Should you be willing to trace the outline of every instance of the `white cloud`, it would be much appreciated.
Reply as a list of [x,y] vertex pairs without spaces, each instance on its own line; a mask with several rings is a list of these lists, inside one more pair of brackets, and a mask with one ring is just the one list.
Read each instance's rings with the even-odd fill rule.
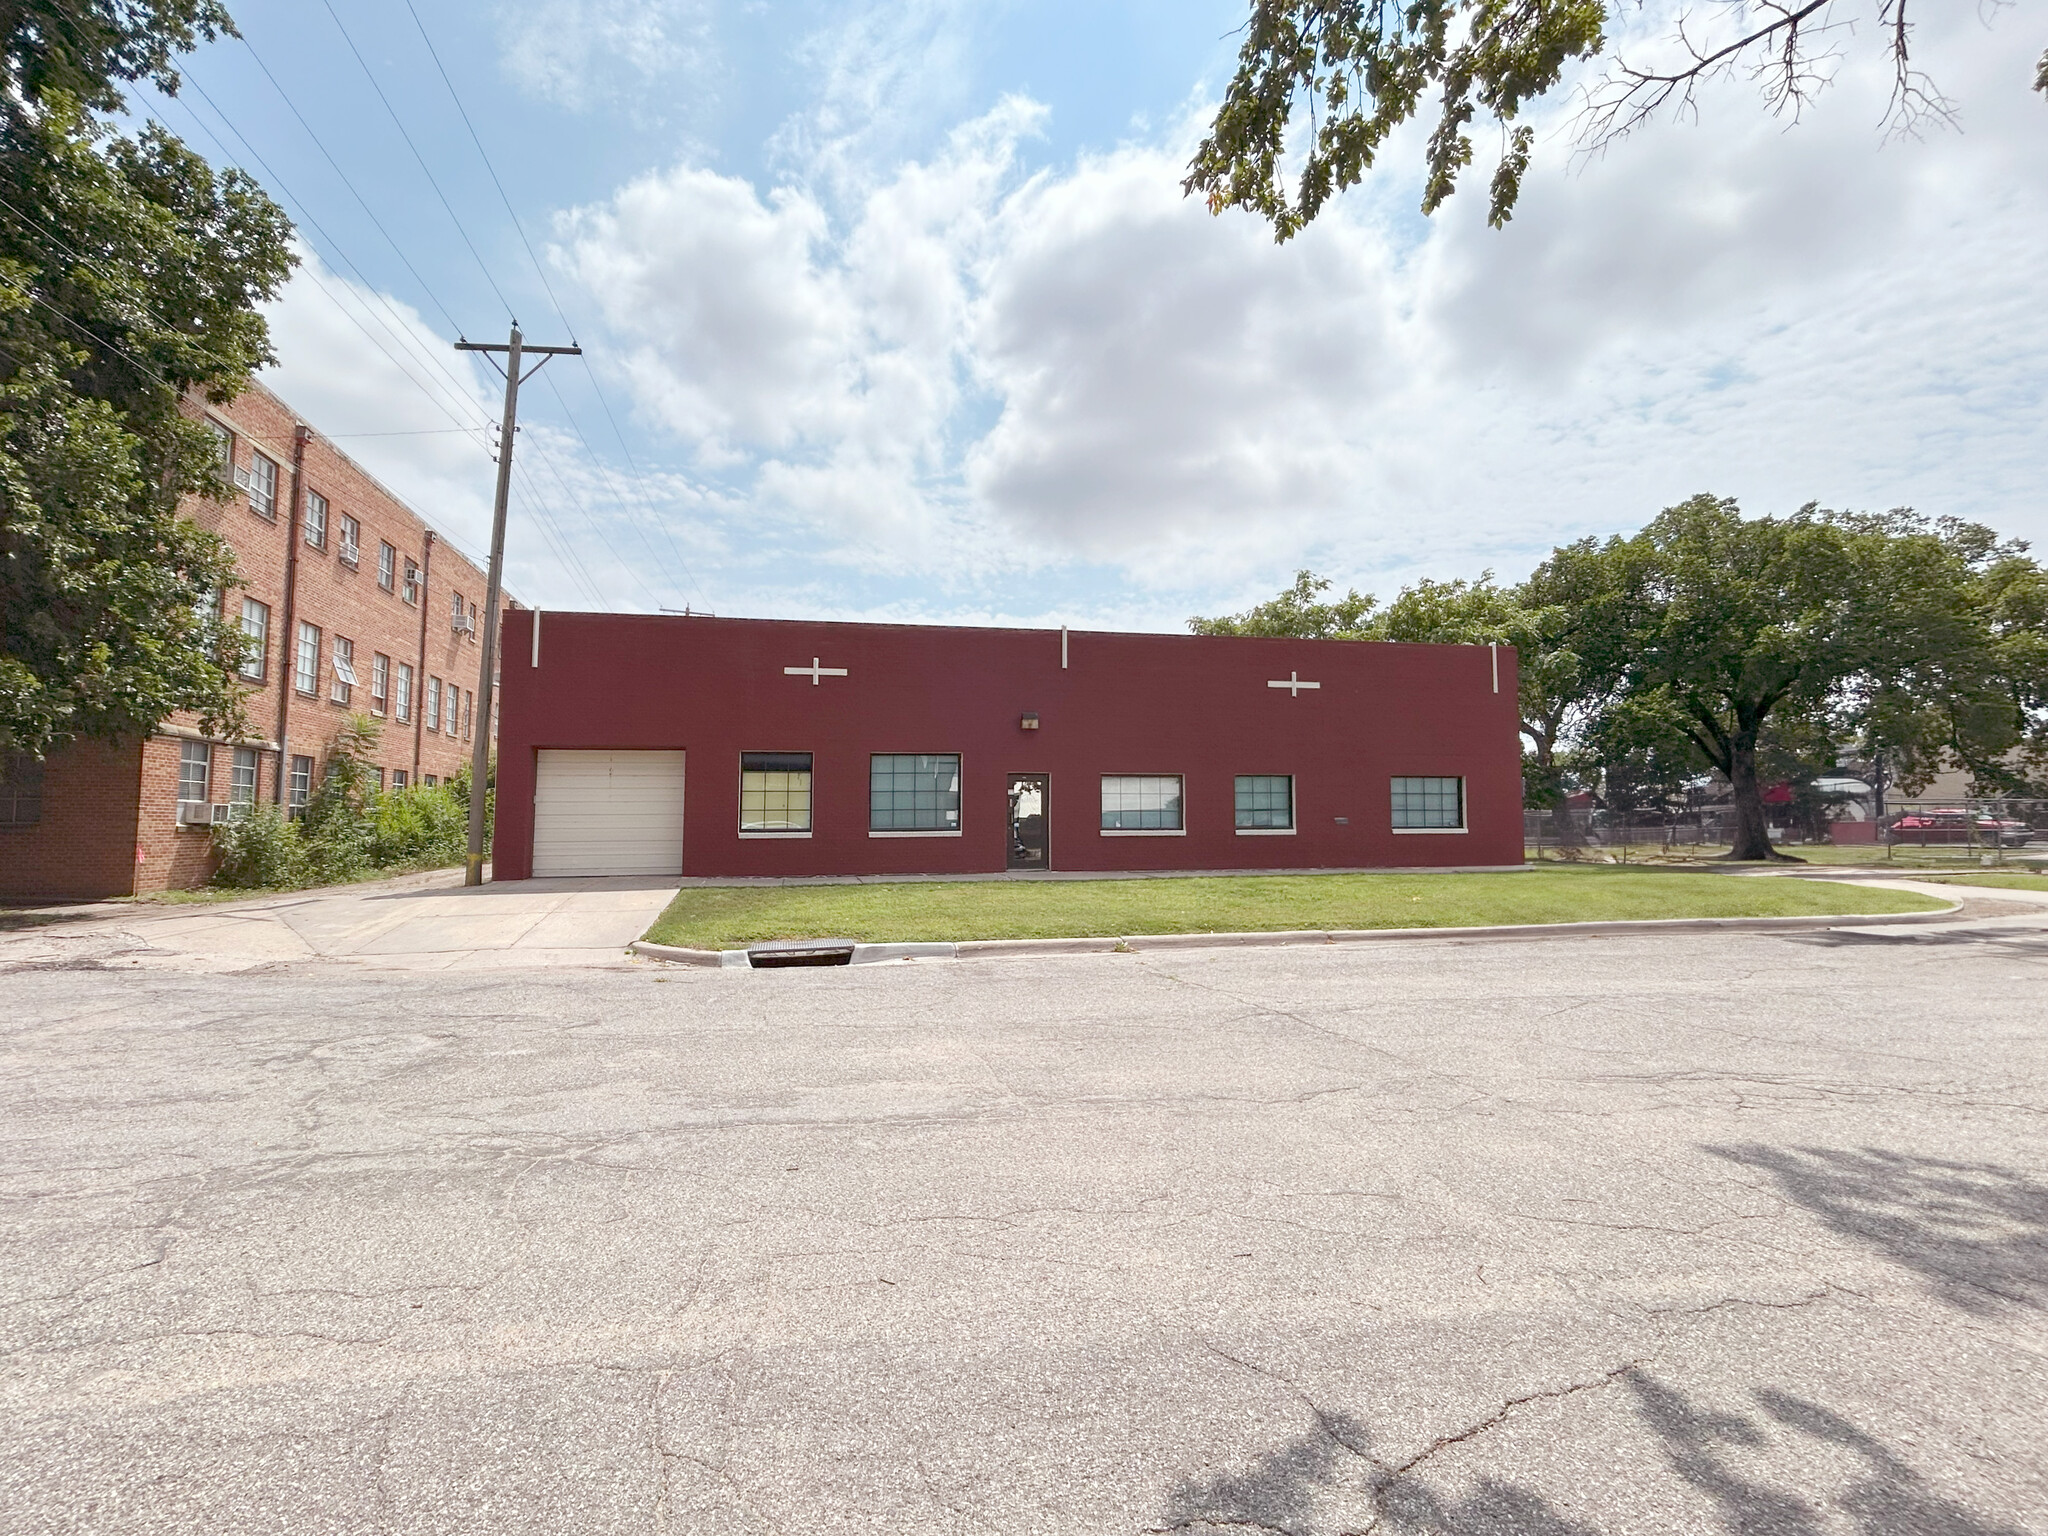
[[[1007,100],[908,160],[895,148],[958,82],[962,7],[924,0],[893,12],[867,7],[845,21],[815,102],[778,139],[791,178],[770,188],[690,162],[641,177],[561,218],[554,258],[601,310],[610,339],[593,354],[694,466],[658,492],[731,609],[897,617],[1068,615],[1084,580],[1102,617],[1163,621],[1266,594],[1300,563],[1381,591],[1419,574],[1521,573],[1556,540],[1632,527],[1696,489],[1737,494],[1753,509],[1911,503],[2048,539],[2043,383],[2048,368],[2048,164],[2026,51],[1966,13],[1927,18],[1918,39],[1923,60],[1964,109],[1964,131],[1887,145],[1876,130],[1888,82],[1868,61],[1852,61],[1804,124],[1788,131],[1737,81],[1704,101],[1701,125],[1658,125],[1575,170],[1553,121],[1513,224],[1488,230],[1478,183],[1427,224],[1414,218],[1416,143],[1391,145],[1387,175],[1341,199],[1303,238],[1281,248],[1249,217],[1212,218],[1177,186],[1199,113],[1171,133],[1029,172],[1020,150],[1043,125],[1042,108]],[[400,387],[315,378],[357,339],[305,330],[299,371],[343,413]],[[635,555],[660,569],[661,529],[614,520],[612,544],[582,546],[621,604]],[[597,478],[578,495],[623,520],[622,500]]]
[[689,61],[701,50],[708,23],[701,0],[517,0],[500,8],[499,23],[502,57],[507,73],[530,90],[571,110],[583,110],[599,101],[629,97],[665,73]]

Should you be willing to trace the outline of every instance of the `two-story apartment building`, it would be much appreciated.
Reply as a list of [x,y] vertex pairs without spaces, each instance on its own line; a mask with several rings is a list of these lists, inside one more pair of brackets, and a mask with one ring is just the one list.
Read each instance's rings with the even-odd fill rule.
[[246,667],[248,733],[235,739],[208,738],[190,716],[173,716],[142,742],[77,744],[39,763],[22,757],[0,763],[0,897],[103,897],[201,885],[213,872],[210,827],[243,806],[276,802],[296,811],[307,803],[342,723],[352,711],[366,713],[383,726],[375,760],[378,780],[387,788],[438,782],[468,763],[475,731],[492,727],[475,716],[485,575],[425,521],[266,388],[257,384],[226,407],[192,397],[186,407],[215,432],[229,500],[190,499],[181,512],[224,538],[236,553],[240,584],[220,596],[224,621],[239,624],[255,643]]

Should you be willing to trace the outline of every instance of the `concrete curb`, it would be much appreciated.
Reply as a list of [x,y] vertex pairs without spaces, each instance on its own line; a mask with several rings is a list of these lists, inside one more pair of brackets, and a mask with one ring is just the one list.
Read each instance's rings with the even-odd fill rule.
[[643,940],[636,940],[627,946],[629,952],[648,958],[679,964],[718,967],[724,963],[722,951],[684,948],[651,943]]
[[[1962,909],[1959,901],[1939,911],[1917,913],[1615,920],[1568,923],[1360,930],[1316,930],[937,942],[856,944],[852,964],[909,959],[960,959],[1047,956],[1212,948],[1270,947],[1443,939],[1467,940],[1626,935],[1697,931],[1799,931],[1872,926],[1915,925],[1948,921]],[[637,941],[628,948],[648,958],[702,966],[750,967],[747,952],[685,949]]]

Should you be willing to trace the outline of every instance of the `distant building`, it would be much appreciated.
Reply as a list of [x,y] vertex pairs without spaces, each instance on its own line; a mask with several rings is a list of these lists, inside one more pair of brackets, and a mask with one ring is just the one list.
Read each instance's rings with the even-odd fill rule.
[[1507,648],[520,611],[505,620],[494,877],[628,874],[730,877],[1100,871],[1516,866],[1524,861],[1515,654]]
[[474,719],[484,576],[408,507],[258,384],[224,408],[188,397],[187,412],[208,422],[219,442],[221,475],[234,492],[227,502],[190,498],[181,513],[231,544],[243,585],[222,595],[222,613],[257,642],[247,669],[249,735],[236,739],[208,738],[190,716],[173,716],[142,742],[77,744],[40,763],[21,757],[0,763],[0,897],[103,897],[201,885],[214,871],[209,826],[254,804],[280,801],[295,811],[306,804],[344,717],[360,710],[384,723],[375,772],[384,787],[440,781],[468,762],[473,733],[490,725]]

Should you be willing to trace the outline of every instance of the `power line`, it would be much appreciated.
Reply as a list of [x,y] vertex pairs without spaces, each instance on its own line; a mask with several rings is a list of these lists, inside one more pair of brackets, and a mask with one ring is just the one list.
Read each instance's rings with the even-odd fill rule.
[[[314,217],[304,200],[294,193],[196,79],[187,77],[187,82],[214,112],[228,131],[233,134],[283,197],[297,208],[303,222],[310,226],[339,260],[390,316],[394,325],[377,316],[379,322],[398,344],[447,378],[454,387],[450,396],[477,413],[482,423],[488,426],[489,418],[438,356],[423,352],[389,302],[335,238]],[[202,132],[212,139],[229,165],[243,170],[223,140],[183,100],[176,103]],[[335,302],[367,336],[371,333],[337,298]],[[433,399],[433,393],[401,365],[401,371]],[[398,360],[372,336],[371,340],[396,364]],[[323,291],[334,297],[314,273],[307,273]],[[459,422],[459,418],[442,406],[443,414]]]
[[381,102],[400,133],[498,299],[516,322],[516,315],[463,224],[389,100],[360,50],[356,45],[330,0],[323,0],[324,5]]
[[476,129],[411,0],[405,0],[406,6],[475,146],[552,305],[574,344],[576,340],[575,330],[558,301],[524,229]]
[[[477,129],[412,0],[404,0],[410,15],[490,178],[554,310],[575,343],[577,330],[559,301]],[[652,498],[587,357],[578,354],[587,378],[620,444],[651,520],[659,527],[679,567],[702,597],[703,590],[668,526],[655,509]],[[558,389],[549,378],[549,386],[583,446],[605,477],[615,499],[623,508],[631,505],[619,492]],[[635,529],[656,566],[662,562],[636,520]]]
[[287,93],[245,35],[242,41],[266,78],[355,199],[373,225],[391,247],[429,300],[459,336],[463,329],[411,262],[299,109],[291,95]]

